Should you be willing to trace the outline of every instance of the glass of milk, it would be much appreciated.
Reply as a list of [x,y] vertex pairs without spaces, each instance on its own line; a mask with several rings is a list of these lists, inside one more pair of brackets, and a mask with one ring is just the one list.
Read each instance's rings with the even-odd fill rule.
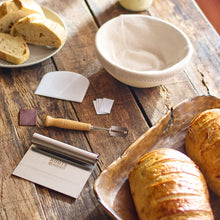
[[132,11],[143,11],[149,8],[152,4],[153,0],[119,0],[120,5],[126,9]]

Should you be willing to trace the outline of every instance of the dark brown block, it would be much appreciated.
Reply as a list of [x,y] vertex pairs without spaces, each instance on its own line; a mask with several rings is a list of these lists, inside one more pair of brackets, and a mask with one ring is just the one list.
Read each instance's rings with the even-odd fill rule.
[[20,119],[19,124],[22,125],[36,125],[37,123],[37,110],[33,109],[21,109],[20,112]]

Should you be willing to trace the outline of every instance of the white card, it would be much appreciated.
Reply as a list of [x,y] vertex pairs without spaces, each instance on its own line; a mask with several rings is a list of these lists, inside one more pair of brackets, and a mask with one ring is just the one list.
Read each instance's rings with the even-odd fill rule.
[[110,113],[112,106],[113,106],[114,100],[111,99],[103,98],[100,108],[100,110],[101,112]]
[[93,101],[94,107],[97,114],[109,114],[111,111],[114,101],[114,100],[106,98],[101,98],[103,99],[98,98],[97,99]]

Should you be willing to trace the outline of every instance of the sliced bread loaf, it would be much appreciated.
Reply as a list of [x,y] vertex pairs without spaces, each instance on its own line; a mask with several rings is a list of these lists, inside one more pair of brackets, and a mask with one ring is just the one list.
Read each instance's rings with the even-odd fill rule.
[[29,49],[26,43],[23,39],[23,38],[19,36],[15,37],[10,35],[11,34],[4,33],[0,33],[0,58],[12,63],[16,64],[20,64],[24,62],[28,59],[30,54]]
[[62,26],[58,23],[52,20],[46,18],[46,17],[36,13],[25,17],[21,19],[16,23],[12,26],[11,31],[10,33],[14,36],[22,36],[27,43],[44,46],[48,46],[58,48],[63,44],[66,38],[66,32],[63,26]]
[[39,13],[43,15],[44,14],[40,6],[35,1],[31,0],[17,0],[11,1],[13,0],[10,0],[3,2],[0,7],[0,32],[9,33],[10,31],[11,26],[15,23],[20,19],[28,15],[35,13]]

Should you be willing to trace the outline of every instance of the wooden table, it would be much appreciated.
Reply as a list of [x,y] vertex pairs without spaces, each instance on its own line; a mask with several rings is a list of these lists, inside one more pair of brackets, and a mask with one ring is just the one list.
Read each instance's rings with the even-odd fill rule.
[[[96,32],[102,24],[112,18],[121,14],[131,13],[120,7],[118,0],[89,0],[85,1],[77,0],[54,1],[50,0],[37,0],[40,4],[57,12],[64,20],[68,28],[68,36],[65,46],[54,57],[39,64],[24,68],[0,68],[0,94],[1,100],[0,135],[0,168],[0,219],[81,219],[85,220],[92,219],[110,219],[98,202],[93,191],[94,182],[102,170],[122,154],[129,145],[154,124],[173,106],[184,100],[197,95],[207,94],[220,96],[220,78],[219,74],[220,66],[220,40],[219,36],[203,15],[193,0],[155,0],[151,8],[140,14],[149,14],[163,19],[176,25],[188,35],[194,47],[194,54],[189,64],[183,72],[177,75],[174,83],[153,88],[141,89],[129,87],[119,82],[113,78],[104,70],[96,56],[94,41]],[[30,145],[32,136],[35,132],[96,153],[100,155],[100,160],[78,199],[74,199],[11,175]],[[44,74],[56,70],[73,71],[82,74],[90,80],[90,86],[82,103],[78,103],[37,96],[34,92]],[[91,123],[95,125],[108,127],[112,125],[121,125],[129,128],[129,135],[125,137],[111,137],[102,132],[85,132],[64,130],[56,128],[45,128],[44,124],[46,115],[67,118]],[[19,126],[18,121],[19,109],[37,109],[38,113],[37,126]],[[107,115],[96,115],[92,101],[103,97],[115,100],[111,113]]]

